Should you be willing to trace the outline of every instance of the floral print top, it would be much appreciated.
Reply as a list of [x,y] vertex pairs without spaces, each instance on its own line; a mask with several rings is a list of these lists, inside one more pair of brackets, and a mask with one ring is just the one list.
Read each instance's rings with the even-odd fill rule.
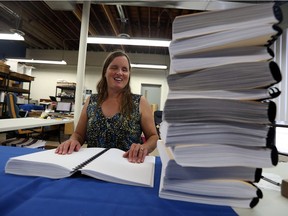
[[133,143],[142,143],[141,138],[142,130],[140,122],[141,118],[139,108],[141,95],[132,94],[132,97],[134,106],[133,111],[130,118],[126,117],[119,113],[116,113],[112,118],[105,117],[100,106],[97,106],[97,94],[92,94],[87,109],[87,114],[88,118],[86,138],[88,147],[118,148],[127,151]]

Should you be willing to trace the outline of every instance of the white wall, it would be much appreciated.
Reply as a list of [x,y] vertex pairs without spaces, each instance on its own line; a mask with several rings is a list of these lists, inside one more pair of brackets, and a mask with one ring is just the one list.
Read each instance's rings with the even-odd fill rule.
[[[32,82],[31,89],[31,98],[37,100],[41,98],[49,98],[50,95],[55,95],[57,80],[65,80],[69,82],[77,82],[76,78],[77,70],[77,62],[78,54],[77,52],[67,51],[63,53],[63,51],[55,51],[49,50],[45,51],[41,50],[27,50],[27,58],[42,59],[51,59],[62,60],[63,57],[67,61],[67,65],[52,65],[34,64],[35,69],[31,73],[35,77],[35,81]],[[141,94],[141,83],[150,84],[154,84],[161,85],[161,99],[160,110],[162,110],[168,93],[168,87],[166,77],[169,71],[163,70],[139,69],[133,68],[131,78],[131,89],[133,93]],[[102,69],[102,65],[107,53],[94,53],[87,53],[85,83],[85,87],[92,90],[92,92],[96,92],[96,86],[101,76]],[[131,54],[130,57],[132,63],[146,63],[165,64],[169,67],[169,56],[151,55],[147,55]]]

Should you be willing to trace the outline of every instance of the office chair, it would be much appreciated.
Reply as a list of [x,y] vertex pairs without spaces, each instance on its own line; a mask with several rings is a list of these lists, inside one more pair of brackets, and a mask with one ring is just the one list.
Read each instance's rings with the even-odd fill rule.
[[[60,130],[59,125],[57,126],[47,126],[38,128],[24,129],[19,129],[16,131],[15,132],[16,137],[24,137],[28,138],[34,136],[32,137],[38,138],[43,140],[47,137],[49,133],[53,132],[57,133],[57,135],[59,143],[61,143]],[[13,93],[6,93],[5,100],[6,105],[7,105],[9,117],[12,118],[20,118],[23,116],[19,114],[20,111],[18,106],[16,102],[17,102],[17,99],[15,94]],[[27,117],[28,112],[27,110],[25,115],[24,113],[24,117]]]
[[[8,116],[11,118],[21,118],[20,114],[18,113],[20,112],[19,108],[17,104],[17,99],[15,94],[13,93],[6,93],[4,101],[7,107],[8,111]],[[41,128],[25,129],[19,129],[16,131],[15,132],[17,137],[29,137],[33,135],[34,134],[42,134],[43,131],[42,126]],[[27,116],[27,112],[24,116],[25,117]]]
[[161,139],[160,134],[160,130],[159,132],[161,121],[162,123],[162,117],[163,111],[160,111],[158,110],[154,112],[154,121],[156,128],[159,138],[160,139]]

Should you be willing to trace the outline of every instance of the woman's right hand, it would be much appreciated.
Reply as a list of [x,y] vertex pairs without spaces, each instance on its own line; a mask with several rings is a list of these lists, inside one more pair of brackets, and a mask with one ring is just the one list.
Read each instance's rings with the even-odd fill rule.
[[81,145],[79,141],[73,139],[69,139],[63,142],[56,148],[55,152],[56,154],[60,154],[64,155],[66,154],[70,154],[74,151],[79,151],[79,150],[81,147]]

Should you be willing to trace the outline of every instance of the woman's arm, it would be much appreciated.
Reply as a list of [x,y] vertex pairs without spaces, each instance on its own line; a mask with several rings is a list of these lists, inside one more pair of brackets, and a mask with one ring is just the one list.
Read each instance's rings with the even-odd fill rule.
[[142,96],[140,100],[140,106],[141,122],[141,126],[146,139],[146,142],[142,145],[138,143],[133,143],[130,148],[123,156],[128,158],[129,161],[135,163],[140,163],[144,162],[145,156],[152,152],[156,147],[157,145],[157,140],[159,139],[154,121],[154,117],[152,113],[152,110],[147,100]]
[[148,102],[145,97],[142,96],[140,102],[141,123],[141,126],[146,139],[146,142],[141,146],[144,146],[148,151],[148,153],[151,153],[156,148],[158,139],[159,139],[156,128],[154,118],[150,104]]
[[72,134],[69,139],[63,142],[59,145],[55,151],[55,153],[60,154],[70,154],[74,151],[78,151],[81,147],[84,144],[85,140],[87,125],[88,118],[87,117],[87,107],[89,103],[90,99],[91,98],[88,98],[85,103],[82,109],[80,117],[77,125],[75,130]]

